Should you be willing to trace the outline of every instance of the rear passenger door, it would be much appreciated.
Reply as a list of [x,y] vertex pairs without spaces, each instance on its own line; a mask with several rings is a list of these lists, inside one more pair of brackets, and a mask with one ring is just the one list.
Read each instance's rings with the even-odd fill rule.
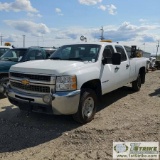
[[130,68],[130,64],[129,60],[126,55],[125,49],[121,46],[119,45],[115,45],[116,52],[122,53],[121,54],[121,63],[118,67],[117,65],[117,77],[118,75],[117,80],[117,84],[118,88],[123,86],[127,84],[129,81]]

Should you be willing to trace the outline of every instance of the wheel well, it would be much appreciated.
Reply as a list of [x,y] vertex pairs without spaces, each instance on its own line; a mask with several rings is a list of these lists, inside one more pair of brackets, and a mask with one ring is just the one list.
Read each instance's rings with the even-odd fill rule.
[[146,72],[145,67],[141,67],[143,68],[140,68],[139,72],[141,77],[141,83],[144,84],[145,82],[145,76]]
[[96,94],[98,98],[100,98],[102,94],[101,85],[100,80],[99,79],[95,79],[84,83],[81,88],[81,89],[85,88],[89,88],[95,91]]

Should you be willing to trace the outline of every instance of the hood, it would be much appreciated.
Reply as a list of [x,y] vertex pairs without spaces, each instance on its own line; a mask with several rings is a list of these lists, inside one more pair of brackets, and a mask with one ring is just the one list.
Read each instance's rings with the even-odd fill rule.
[[91,62],[83,62],[77,61],[53,60],[47,59],[49,60],[41,60],[31,61],[20,63],[15,65],[10,68],[10,71],[22,72],[29,73],[49,74],[55,75],[64,74],[70,71],[71,71],[82,68],[82,67],[87,66],[84,64],[94,64]]
[[77,61],[53,60],[47,59],[49,60],[42,60],[30,61],[17,64],[11,67],[10,71],[18,72],[33,73],[55,75],[66,74],[70,71],[74,71],[81,68],[85,67],[89,65],[93,65],[95,63],[91,62],[83,62]]
[[0,72],[8,72],[11,66],[15,64],[17,64],[17,62],[9,61],[4,61],[0,60]]

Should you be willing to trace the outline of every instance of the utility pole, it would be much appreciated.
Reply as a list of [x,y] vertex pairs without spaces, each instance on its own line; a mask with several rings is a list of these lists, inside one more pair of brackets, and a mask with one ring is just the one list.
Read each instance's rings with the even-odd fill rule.
[[144,53],[145,51],[145,43],[143,44],[144,46]]
[[1,40],[1,45],[2,47],[2,42],[3,42],[2,38],[3,36],[2,35],[0,36]]
[[103,25],[101,29],[100,28],[101,32],[101,36],[100,39],[103,40],[104,40],[104,32]]
[[158,45],[155,47],[157,47],[156,58],[157,59],[158,50],[159,46],[159,42],[158,40]]
[[23,35],[23,49],[25,46],[25,35]]

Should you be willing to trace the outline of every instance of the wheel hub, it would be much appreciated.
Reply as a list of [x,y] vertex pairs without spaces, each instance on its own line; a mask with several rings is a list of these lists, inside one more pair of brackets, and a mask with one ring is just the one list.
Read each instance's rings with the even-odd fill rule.
[[94,107],[94,101],[92,97],[88,97],[84,102],[82,110],[82,113],[83,117],[87,117],[88,118],[92,115]]

